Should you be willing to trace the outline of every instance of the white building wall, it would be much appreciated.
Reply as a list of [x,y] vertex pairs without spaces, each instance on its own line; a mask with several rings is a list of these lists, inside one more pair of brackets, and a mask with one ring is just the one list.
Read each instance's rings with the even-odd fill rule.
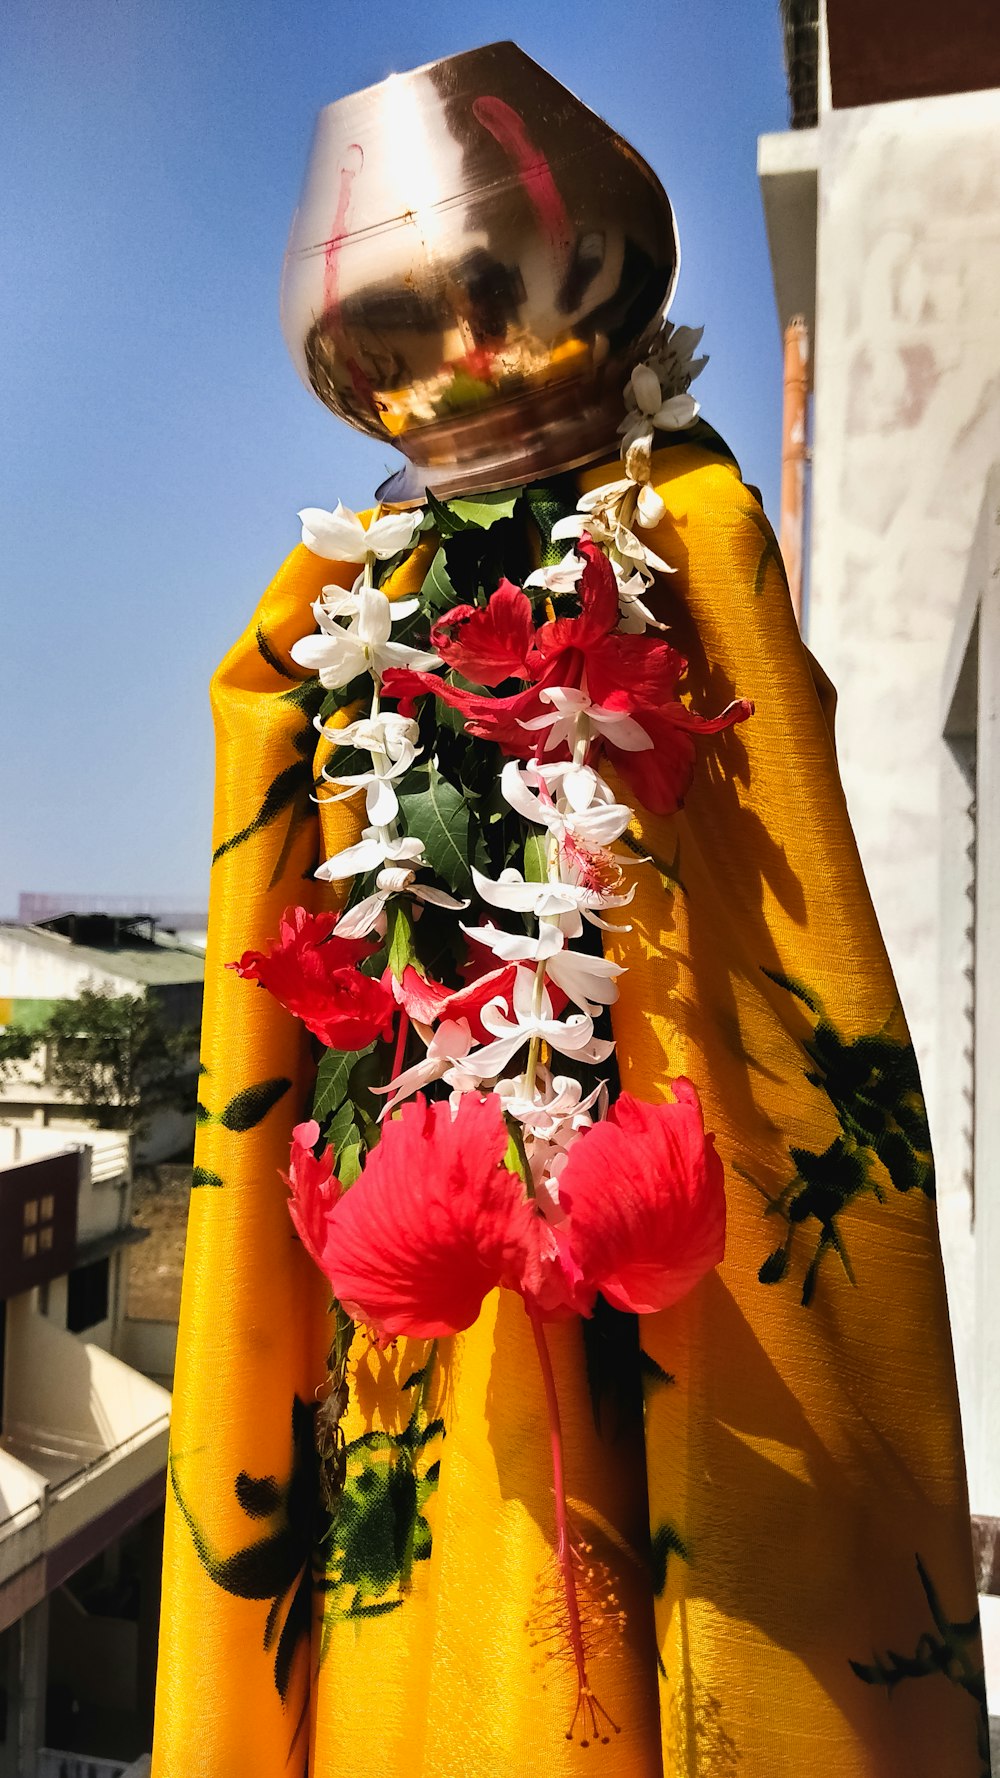
[[969,1059],[963,1053],[962,1013],[968,996],[963,916],[942,929],[941,863],[968,842],[968,788],[941,743],[943,670],[987,474],[1000,449],[1000,91],[824,112],[818,129],[819,206],[809,642],[839,690],[838,747],[845,789],[873,898],[892,960],[923,1073],[940,1176],[941,1217],[963,1398],[970,1402],[972,1287],[968,1130]]
[[[95,967],[91,959],[82,960],[69,939],[65,939],[65,951],[38,946],[19,939],[16,932],[0,931],[0,997],[15,999],[73,999],[84,989],[107,990],[115,994],[135,993],[142,990],[134,978],[118,975],[110,968]],[[57,945],[58,935],[49,935]]]

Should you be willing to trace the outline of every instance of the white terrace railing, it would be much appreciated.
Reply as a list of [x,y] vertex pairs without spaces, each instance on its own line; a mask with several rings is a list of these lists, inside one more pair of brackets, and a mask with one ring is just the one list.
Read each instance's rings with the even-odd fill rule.
[[91,1152],[90,1178],[93,1185],[115,1183],[129,1176],[129,1138],[124,1134],[100,1132],[96,1135],[87,1134],[86,1140]]

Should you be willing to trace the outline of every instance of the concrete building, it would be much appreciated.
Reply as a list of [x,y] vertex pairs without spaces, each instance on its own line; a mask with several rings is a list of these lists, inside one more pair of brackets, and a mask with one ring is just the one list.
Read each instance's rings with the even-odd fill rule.
[[[813,400],[805,629],[807,640],[838,688],[837,749],[855,830],[921,1065],[939,1174],[939,1204],[984,1594],[1000,1584],[1000,1401],[1000,1153],[1000,1049],[995,986],[1000,955],[1000,614],[1000,309],[1000,31],[994,9],[973,0],[955,0],[945,13],[925,0],[784,1],[793,128],[760,140],[758,161],[780,324],[804,317],[812,344]],[[992,1711],[1000,1710],[1000,1598],[984,1600]]]
[[125,1314],[127,1248],[139,1237],[131,1221],[132,1176],[128,1137],[117,1133],[0,1124],[0,1775],[4,1778],[119,1778],[150,1744],[170,1394],[121,1359],[132,1335]]
[[[60,1002],[75,999],[85,988],[115,995],[142,994],[155,999],[169,1027],[177,1030],[200,1023],[205,958],[201,949],[160,928],[151,916],[75,912],[57,916],[38,926],[0,922],[0,1025],[36,1029]],[[52,1082],[43,1045],[30,1060],[0,1079],[0,1117],[60,1127],[80,1127],[82,1114]],[[138,1158],[155,1162],[181,1152],[193,1139],[195,1094],[192,1090],[190,1111],[162,1111],[140,1136]]]

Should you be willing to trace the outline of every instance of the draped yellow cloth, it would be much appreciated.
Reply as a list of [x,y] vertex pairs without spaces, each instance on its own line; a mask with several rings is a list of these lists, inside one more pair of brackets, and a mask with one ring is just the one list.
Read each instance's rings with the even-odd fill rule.
[[[552,1561],[553,1498],[541,1380],[520,1301],[494,1293],[471,1332],[433,1348],[410,1342],[381,1356],[355,1347],[344,1502],[334,1534],[316,1546],[314,1419],[331,1331],[325,1286],[294,1237],[278,1172],[313,1083],[301,1025],[223,965],[273,936],[286,904],[321,905],[314,779],[316,689],[288,659],[321,586],[354,574],[295,549],[213,683],[219,754],[199,1144],[188,1240],[174,1406],[153,1778],[522,1778],[594,1778],[981,1778],[988,1772],[983,1681],[958,1415],[925,1124],[911,1047],[848,823],[832,745],[832,698],[797,635],[776,545],[758,505],[729,462],[686,444],[659,452],[653,474],[669,515],[651,544],[680,569],[661,591],[672,639],[689,658],[691,702],[711,713],[737,693],[757,700],[754,720],[700,747],[695,785],[680,816],[638,819],[632,930],[608,943],[628,972],[613,1016],[623,1086],[653,1100],[682,1072],[697,1084],[726,1169],[730,1229],[725,1264],[675,1309],[639,1322],[644,1355],[605,1353],[622,1378],[595,1424],[581,1322],[549,1328],[566,1437],[569,1502],[593,1572],[583,1588],[594,1646],[594,1690],[621,1731],[595,1747],[566,1739],[576,1687],[561,1645]],[[326,853],[356,837],[357,818],[342,803],[324,811]],[[399,595],[419,584],[429,559],[424,543],[388,590]],[[645,1418],[628,1413],[629,1383],[641,1376]],[[580,478],[589,487],[613,476],[606,465]]]

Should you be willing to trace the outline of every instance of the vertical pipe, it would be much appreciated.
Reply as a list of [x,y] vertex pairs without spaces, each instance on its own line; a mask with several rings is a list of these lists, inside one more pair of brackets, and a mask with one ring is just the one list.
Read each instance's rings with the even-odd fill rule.
[[801,628],[802,614],[805,478],[807,455],[807,409],[810,380],[810,343],[808,325],[803,317],[797,315],[787,325],[784,336],[784,361],[780,543],[796,618]]

